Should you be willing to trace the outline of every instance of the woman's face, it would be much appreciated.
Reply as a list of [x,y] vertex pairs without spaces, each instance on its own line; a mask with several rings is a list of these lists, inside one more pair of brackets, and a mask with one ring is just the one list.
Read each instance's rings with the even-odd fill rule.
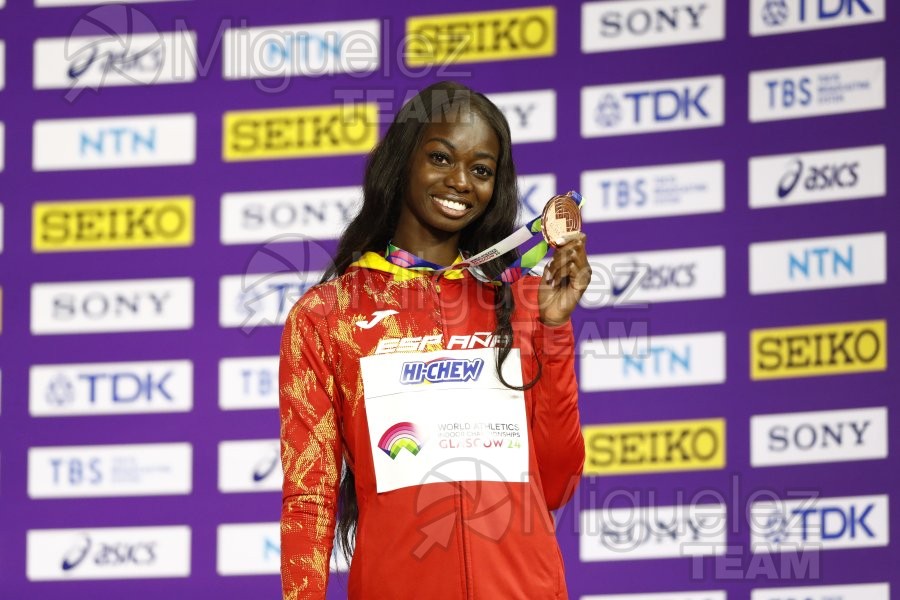
[[404,239],[417,235],[408,228],[421,227],[419,234],[429,234],[436,239],[446,238],[448,234],[457,234],[486,211],[492,196],[500,148],[497,136],[481,115],[473,111],[456,113],[460,117],[454,122],[439,122],[426,125],[421,142],[412,155],[409,176],[409,183],[401,210],[398,229]]

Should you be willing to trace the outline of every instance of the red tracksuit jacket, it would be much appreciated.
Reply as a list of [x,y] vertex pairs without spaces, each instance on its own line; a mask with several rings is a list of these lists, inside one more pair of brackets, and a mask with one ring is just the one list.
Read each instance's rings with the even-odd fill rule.
[[514,346],[521,350],[523,381],[532,381],[541,362],[542,373],[537,385],[524,393],[528,440],[529,482],[461,481],[436,482],[377,493],[359,358],[381,352],[413,352],[485,345],[494,329],[493,286],[482,284],[465,271],[426,273],[397,267],[375,253],[368,253],[341,277],[311,289],[290,311],[283,333],[280,355],[281,454],[284,473],[281,537],[283,598],[324,598],[328,580],[342,459],[354,471],[359,514],[356,544],[349,575],[348,591],[350,599],[534,599],[567,598],[563,565],[550,512],[569,500],[582,473],[585,450],[579,420],[572,326],[546,327],[537,318],[537,277],[526,277],[512,285],[516,306],[513,316]]

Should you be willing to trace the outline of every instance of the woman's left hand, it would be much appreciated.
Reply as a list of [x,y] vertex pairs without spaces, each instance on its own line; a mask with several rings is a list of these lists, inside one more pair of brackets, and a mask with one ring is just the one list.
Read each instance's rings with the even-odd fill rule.
[[585,246],[586,238],[584,233],[579,232],[557,247],[552,258],[544,270],[538,293],[541,321],[548,326],[558,326],[568,321],[572,312],[591,281],[591,269],[587,259]]

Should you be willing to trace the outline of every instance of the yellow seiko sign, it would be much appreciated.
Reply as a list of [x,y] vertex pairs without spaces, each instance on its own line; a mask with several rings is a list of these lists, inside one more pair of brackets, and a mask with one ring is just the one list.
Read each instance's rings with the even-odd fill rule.
[[188,196],[162,197],[80,201],[38,202],[33,207],[33,227],[32,244],[34,252],[148,248],[191,246],[194,240],[194,199]]
[[886,320],[876,320],[784,328],[759,329],[751,331],[751,380],[800,377],[885,370],[887,366],[887,343]]
[[611,475],[696,470],[723,469],[726,462],[725,419],[715,419],[667,421],[584,426],[583,431],[586,447],[584,475]]
[[345,104],[257,111],[234,111],[225,113],[223,125],[223,157],[225,161],[238,161],[357,154],[368,153],[376,143],[378,134],[378,105],[374,103]]
[[409,66],[420,66],[506,60],[552,56],[556,54],[556,10],[554,6],[520,9],[448,14],[412,17],[407,20],[406,61]]

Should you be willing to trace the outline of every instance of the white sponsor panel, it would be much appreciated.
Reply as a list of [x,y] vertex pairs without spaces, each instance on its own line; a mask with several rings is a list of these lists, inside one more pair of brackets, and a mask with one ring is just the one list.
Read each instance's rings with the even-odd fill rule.
[[551,141],[556,139],[557,122],[556,109],[556,91],[551,89],[545,90],[489,94],[488,98],[503,112],[510,126],[511,137],[513,144],[531,142]]
[[580,535],[580,560],[585,561],[609,561],[718,555],[725,554],[727,527],[726,506],[721,504],[693,504],[689,505],[638,507],[585,510],[581,512]]
[[517,175],[517,185],[520,209],[518,225],[523,225],[532,219],[540,215],[548,200],[558,194],[555,174],[536,174],[534,175]]
[[31,334],[36,335],[191,329],[193,325],[193,280],[189,278],[165,278],[160,279],[111,280],[52,283],[34,283],[31,289]]
[[613,304],[635,304],[717,298],[725,297],[725,251],[723,246],[704,247],[604,255],[591,255],[587,258],[593,269],[592,281],[579,303],[586,308],[596,308]]
[[777,207],[793,205],[879,197],[886,196],[886,156],[885,145],[872,146],[756,157],[749,160],[749,204],[751,208]]
[[64,89],[86,87],[97,89],[101,87],[193,82],[196,78],[197,53],[195,32],[191,31],[146,33],[117,36],[82,36],[37,39],[34,44],[34,61],[33,84],[35,89]]
[[581,194],[590,199],[582,208],[583,219],[588,222],[595,222],[719,212],[724,211],[724,163],[720,161],[701,162],[615,169],[584,171],[581,176]]
[[219,467],[218,476],[218,489],[222,493],[281,491],[283,478],[280,457],[279,439],[273,439],[224,441],[219,443],[218,450]]
[[252,28],[232,28],[227,30],[223,39],[223,76],[227,79],[238,79],[300,76],[314,76],[341,73],[363,73],[376,71],[380,63],[380,21],[374,20],[365,20],[307,24],[275,25]]
[[350,221],[358,213],[362,203],[362,189],[358,187],[337,187],[329,188],[223,193],[221,200],[221,224],[220,237],[223,244],[248,244],[264,242],[296,242],[300,239],[321,240],[337,239]]
[[189,165],[195,163],[195,142],[196,120],[194,113],[70,119],[36,120],[33,129],[33,170],[41,171],[140,167],[170,165]]
[[584,87],[581,90],[581,135],[586,138],[635,134],[722,126],[725,120],[724,105],[725,81],[723,75]]
[[28,530],[27,535],[27,578],[31,581],[49,581],[107,579],[165,578],[188,577],[191,571],[191,529],[186,526],[163,526],[159,527],[138,527]]
[[[3,90],[5,86],[5,44],[4,40],[0,40],[0,90]],[[0,8],[2,8],[1,4]]]
[[797,587],[771,588],[756,588],[751,591],[751,600],[890,600],[890,585],[886,583]]
[[840,27],[885,21],[885,0],[750,0],[750,36],[773,35],[800,31]]
[[32,417],[177,412],[190,411],[193,405],[193,364],[188,360],[169,361],[34,365],[30,367],[29,386],[29,410]]
[[292,272],[278,274],[254,273],[224,276],[220,279],[220,327],[240,327],[245,330],[258,326],[279,326],[284,324],[288,313],[297,300],[309,289],[319,283],[323,272]]
[[812,551],[849,548],[878,547],[887,546],[889,542],[888,495],[847,497],[819,497],[796,500],[760,501],[751,505],[751,548],[754,553]]
[[721,40],[725,39],[725,0],[709,0],[674,3],[669,0],[622,0],[609,2],[589,2],[582,4],[581,23],[581,48],[583,53],[605,52],[640,48],[688,44]]
[[4,231],[4,209],[2,204],[0,204],[0,253],[4,252],[3,251]]
[[581,596],[579,600],[727,600],[727,595],[725,591],[713,590],[709,591],[669,592],[665,593],[631,594],[597,595]]
[[192,486],[192,446],[186,442],[185,443],[39,447],[30,447],[28,453],[28,493],[30,498],[68,498],[190,494]]
[[881,284],[886,282],[886,234],[881,232],[867,234],[813,238],[757,243],[750,244],[750,294],[761,294]]
[[791,465],[814,463],[825,463],[886,458],[888,454],[888,438],[887,431],[888,415],[886,407],[758,415],[751,416],[751,466]]
[[4,157],[5,135],[5,130],[4,123],[0,121],[0,172],[4,171]]
[[[108,4],[110,0],[34,0],[35,7],[51,7],[74,6],[90,6],[95,5]],[[126,4],[137,3],[151,3],[177,1],[175,0],[118,0],[118,3]]]
[[615,340],[588,340],[581,343],[579,348],[580,364],[580,386],[583,391],[600,391],[719,384],[726,381],[726,337],[724,332],[678,335],[650,336],[640,343],[636,351],[608,357],[607,347],[625,347],[625,343],[615,346]]
[[885,58],[868,59],[753,72],[749,73],[749,121],[756,122],[809,117],[883,109],[885,105]]
[[267,409],[278,408],[279,370],[279,356],[223,358],[219,363],[219,408],[224,410]]
[[[280,523],[276,522],[222,524],[217,527],[217,574],[224,576],[243,575],[276,574],[280,573]],[[346,571],[348,567],[347,562],[339,551],[338,546],[335,542],[330,562],[330,571]]]

